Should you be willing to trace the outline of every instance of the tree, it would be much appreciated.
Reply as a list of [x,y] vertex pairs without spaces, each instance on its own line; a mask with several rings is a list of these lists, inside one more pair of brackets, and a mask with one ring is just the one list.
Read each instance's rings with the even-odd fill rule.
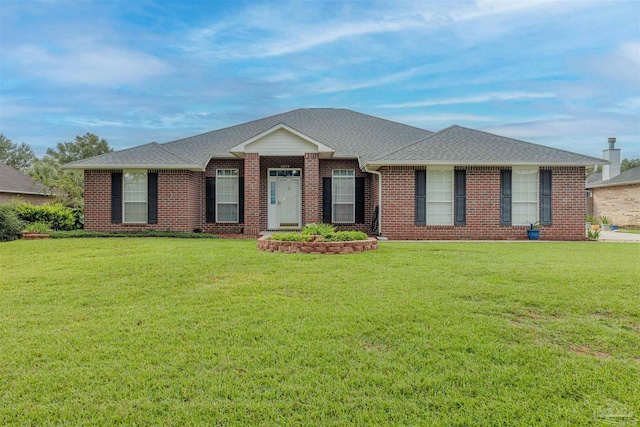
[[60,165],[114,151],[109,146],[106,140],[88,132],[84,136],[76,136],[75,142],[63,142],[57,144],[57,149],[47,149],[46,156],[41,160],[34,162],[28,173],[35,180],[41,182],[47,190],[53,194],[57,201],[69,207],[76,208],[83,208],[84,178],[82,171],[62,169]]
[[108,142],[104,139],[100,139],[98,136],[91,133],[87,133],[82,136],[76,136],[74,142],[62,142],[57,144],[57,150],[48,148],[45,157],[55,160],[58,164],[63,164],[111,152],[114,150],[108,146]]
[[2,134],[0,134],[0,161],[21,171],[26,171],[33,163],[37,158],[29,145],[23,142],[19,145],[13,142]]
[[626,170],[631,169],[635,167],[640,166],[640,158],[634,159],[629,159],[631,160],[624,158],[621,162],[621,166],[620,168],[621,172],[622,172]]

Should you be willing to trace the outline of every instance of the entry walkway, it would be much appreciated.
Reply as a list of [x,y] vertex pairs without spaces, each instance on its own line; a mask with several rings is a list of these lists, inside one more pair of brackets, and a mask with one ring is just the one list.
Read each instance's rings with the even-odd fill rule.
[[635,242],[640,243],[640,234],[625,233],[616,231],[601,231],[599,239],[601,241],[624,242]]

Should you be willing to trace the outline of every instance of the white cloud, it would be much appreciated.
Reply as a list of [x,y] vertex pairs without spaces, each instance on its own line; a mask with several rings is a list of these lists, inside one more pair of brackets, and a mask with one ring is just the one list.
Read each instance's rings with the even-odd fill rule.
[[635,97],[627,98],[621,101],[616,103],[614,107],[608,108],[602,111],[608,112],[624,114],[635,114],[639,121],[640,119],[640,97]]
[[156,57],[148,54],[115,47],[103,46],[82,46],[82,48],[67,50],[61,53],[54,53],[33,45],[25,45],[6,52],[7,57],[13,62],[20,66],[23,74],[40,77],[60,83],[76,83],[96,85],[115,85],[136,83],[150,78],[169,73],[171,69],[169,65]]
[[381,108],[406,108],[430,106],[460,104],[481,103],[500,100],[506,101],[530,99],[553,98],[557,95],[547,92],[498,92],[496,93],[491,93],[466,97],[448,98],[437,100],[421,101],[401,103],[391,104],[384,104],[377,106]]
[[319,94],[335,93],[381,86],[407,79],[420,73],[424,67],[415,67],[403,71],[383,76],[368,80],[360,80],[356,82],[345,82],[333,79],[326,79],[320,82],[309,85],[302,90],[306,93]]

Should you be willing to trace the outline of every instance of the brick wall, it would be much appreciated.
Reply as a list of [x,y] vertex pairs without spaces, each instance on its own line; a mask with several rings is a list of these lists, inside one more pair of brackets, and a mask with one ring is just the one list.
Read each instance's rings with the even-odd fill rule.
[[200,227],[204,232],[216,234],[233,234],[243,232],[244,224],[214,223],[206,223],[206,178],[212,177],[216,177],[216,169],[237,169],[239,172],[239,177],[244,177],[244,166],[245,164],[243,159],[212,159],[207,166],[202,178],[200,186],[200,215],[199,219],[200,223]]
[[[365,219],[363,224],[337,224],[336,228],[340,230],[355,230],[364,232],[369,234],[371,227],[371,223],[373,215],[374,205],[374,185],[375,177],[371,174],[361,170],[357,160],[321,159],[319,171],[320,173],[320,184],[318,189],[318,193],[319,212],[322,212],[322,178],[327,177],[332,177],[332,171],[335,169],[351,169],[355,170],[355,177],[365,177]],[[375,193],[376,198],[378,193]]]
[[[374,208],[377,203],[377,177],[360,170],[356,160],[319,159],[317,169],[309,158],[306,164],[302,156],[289,157],[264,157],[260,158],[212,160],[204,172],[158,170],[158,224],[148,225],[111,224],[111,173],[119,170],[85,171],[85,228],[89,230],[128,230],[145,229],[192,231],[195,227],[214,233],[237,233],[254,234],[267,228],[267,168],[302,168],[302,202],[303,224],[310,222],[308,218],[322,217],[322,177],[332,177],[332,169],[354,169],[357,177],[366,177],[365,224],[342,224],[337,228],[369,232]],[[414,221],[414,167],[385,167],[380,170],[383,175],[382,234],[392,239],[430,239],[511,240],[526,239],[525,226],[500,226],[500,167],[463,167],[467,172],[467,226],[415,226]],[[553,225],[542,227],[541,239],[558,240],[580,240],[584,238],[584,167],[554,167],[553,172],[553,201],[552,205]],[[205,179],[214,175],[217,168],[235,168],[245,180],[245,224],[206,224],[205,219]],[[314,169],[318,170],[317,185],[305,184],[305,179],[314,178]],[[246,173],[250,167],[253,179]],[[251,231],[245,228],[251,223]],[[315,196],[306,193],[315,192]]]
[[[382,203],[383,215],[382,234],[391,239],[402,239],[419,240],[423,239],[498,240],[526,240],[526,226],[500,226],[500,170],[505,168],[495,167],[462,167],[467,170],[466,191],[466,226],[415,226],[415,167],[385,167],[380,170],[383,175],[383,199]],[[541,240],[584,240],[584,167],[554,167],[553,171],[552,218],[553,225],[542,227]]]
[[612,224],[620,226],[629,226],[640,227],[640,184],[634,184],[630,185],[625,185],[609,187],[592,188],[593,214],[598,217],[607,216]]
[[0,204],[5,204],[10,203],[14,200],[16,200],[34,205],[42,205],[42,204],[54,202],[54,198],[49,196],[42,195],[30,194],[10,193],[0,192]]
[[119,170],[93,170],[84,172],[85,184],[84,212],[85,216],[85,229],[93,231],[129,230],[129,231],[146,229],[184,231],[190,231],[201,225],[201,191],[202,173],[189,171],[153,170],[148,172],[158,172],[158,224],[111,224],[111,172],[123,172]]

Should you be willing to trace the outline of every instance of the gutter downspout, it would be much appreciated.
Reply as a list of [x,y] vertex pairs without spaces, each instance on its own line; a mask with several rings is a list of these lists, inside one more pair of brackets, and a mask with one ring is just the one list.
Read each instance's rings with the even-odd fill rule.
[[366,163],[363,165],[363,169],[365,172],[374,174],[378,176],[378,190],[379,194],[378,196],[379,200],[378,209],[378,230],[377,235],[380,236],[382,235],[382,227],[381,229],[382,223],[382,176],[379,171],[369,170]]

